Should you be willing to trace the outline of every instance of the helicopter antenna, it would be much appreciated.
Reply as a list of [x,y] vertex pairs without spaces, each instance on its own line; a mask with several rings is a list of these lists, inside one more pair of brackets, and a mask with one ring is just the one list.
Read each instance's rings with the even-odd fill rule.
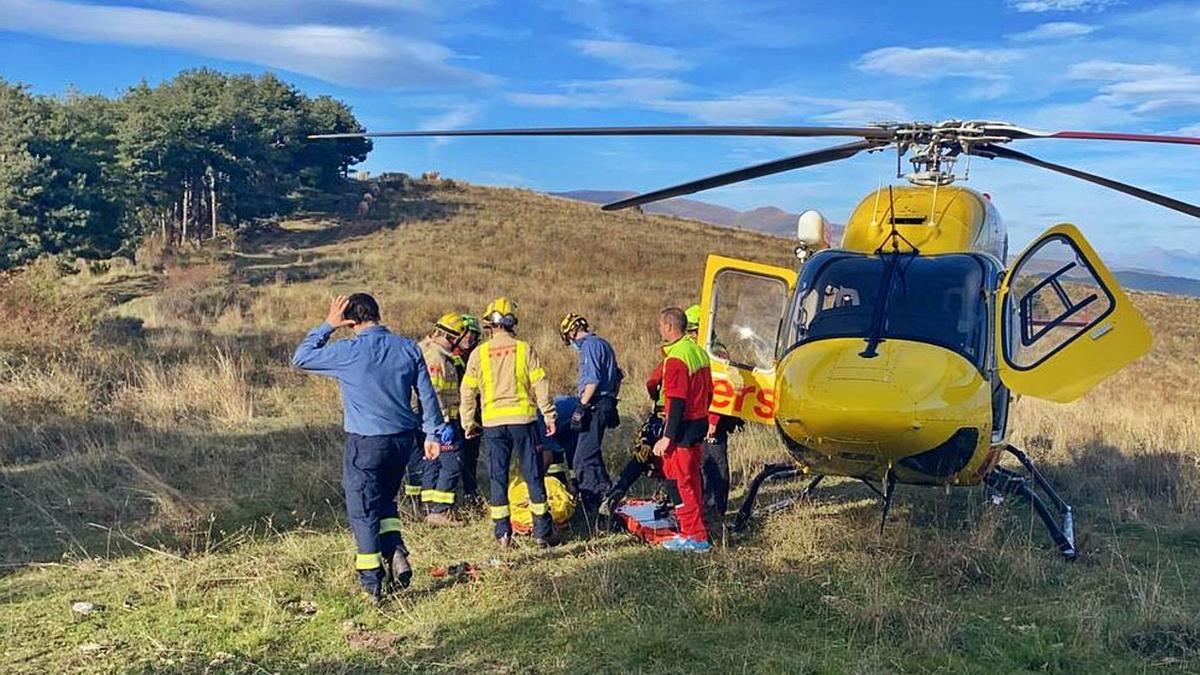
[[940,182],[935,182],[932,188],[931,206],[930,209],[929,224],[934,227],[937,227],[936,212],[937,199]]
[[886,246],[890,243],[892,248],[892,253],[899,254],[899,243],[902,242],[910,248],[912,254],[919,254],[919,250],[914,243],[907,239],[897,228],[893,187],[890,184],[888,189],[889,197],[889,211],[890,231],[874,252],[877,255],[881,255],[884,251]]
[[880,198],[882,191],[882,176],[879,180],[875,196],[873,207],[871,223],[874,224],[878,224],[878,210]]

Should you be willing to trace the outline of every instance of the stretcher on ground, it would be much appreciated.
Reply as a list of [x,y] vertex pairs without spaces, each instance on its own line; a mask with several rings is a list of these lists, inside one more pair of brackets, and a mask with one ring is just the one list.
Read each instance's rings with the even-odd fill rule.
[[679,535],[678,525],[673,517],[663,515],[661,505],[654,500],[642,499],[627,499],[613,511],[614,517],[619,519],[628,533],[650,544],[658,544]]

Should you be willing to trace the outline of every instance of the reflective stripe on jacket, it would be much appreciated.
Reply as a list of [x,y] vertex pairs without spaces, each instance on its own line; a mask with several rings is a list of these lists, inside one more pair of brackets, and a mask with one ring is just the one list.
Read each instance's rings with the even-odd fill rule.
[[440,407],[447,420],[457,418],[459,414],[459,400],[460,378],[451,353],[436,343],[432,338],[428,337],[418,343],[426,364],[434,390],[437,396]]
[[471,353],[460,389],[460,420],[475,420],[477,391],[482,409],[481,424],[485,427],[532,423],[536,418],[536,412],[540,409],[548,423],[556,419],[544,372],[534,348],[527,343],[516,339],[509,333],[497,330],[491,339],[483,343]]

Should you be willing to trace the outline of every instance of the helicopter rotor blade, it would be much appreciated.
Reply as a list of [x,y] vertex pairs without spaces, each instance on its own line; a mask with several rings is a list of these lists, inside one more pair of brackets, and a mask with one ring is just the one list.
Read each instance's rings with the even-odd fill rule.
[[1119,141],[1191,145],[1200,145],[1200,137],[1189,136],[1154,134],[1146,134],[1094,131],[1065,131],[1049,132],[1026,129],[1018,127],[1003,125],[1005,126],[989,127],[986,131],[1016,140],[1054,138],[1065,139]]
[[1096,184],[1200,219],[1200,207],[1186,202],[1107,178],[1069,167],[1053,163],[1001,146],[987,144],[973,147],[970,154],[990,159],[998,157],[1017,161],[1053,171]]
[[608,211],[628,208],[727,185],[787,171],[848,158],[862,151],[882,147],[888,142],[868,140],[862,140],[797,155],[735,170],[639,195],[615,202],[603,205],[602,209]]
[[318,134],[308,135],[309,139],[375,138],[384,137],[454,137],[477,136],[723,136],[792,137],[813,137],[848,136],[890,141],[894,136],[894,130],[883,126],[853,127],[765,126],[636,126],[632,127],[596,127],[516,128],[439,130],[386,131],[353,133]]

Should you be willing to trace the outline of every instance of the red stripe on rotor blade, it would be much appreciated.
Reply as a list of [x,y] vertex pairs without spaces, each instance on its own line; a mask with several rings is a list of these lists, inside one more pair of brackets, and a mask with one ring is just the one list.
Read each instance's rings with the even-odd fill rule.
[[1143,134],[1117,133],[1107,132],[1064,131],[1049,134],[1049,138],[1061,138],[1095,140],[1108,140],[1163,143],[1195,145],[1200,145],[1200,138],[1196,137]]

